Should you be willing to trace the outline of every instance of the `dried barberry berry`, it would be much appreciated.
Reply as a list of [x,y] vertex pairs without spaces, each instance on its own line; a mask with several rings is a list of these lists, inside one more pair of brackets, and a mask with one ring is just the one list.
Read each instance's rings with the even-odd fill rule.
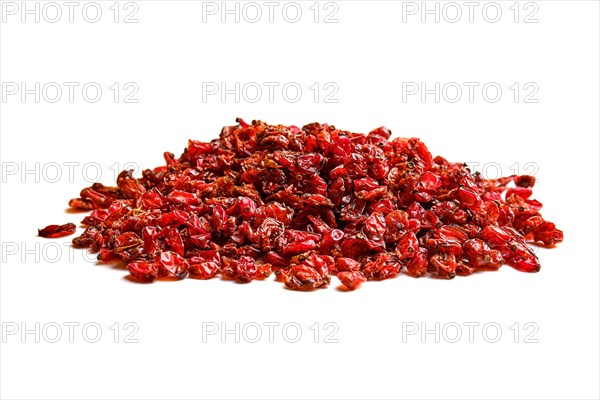
[[[470,274],[478,269],[498,269],[504,262],[521,271],[534,272],[539,271],[539,261],[527,243],[553,246],[563,240],[563,233],[552,223],[544,220],[539,212],[543,204],[531,197],[536,178],[527,175],[490,179],[472,173],[463,163],[452,163],[441,157],[434,157],[418,138],[392,138],[387,128],[377,128],[366,135],[340,130],[331,125],[314,123],[302,127],[275,125],[254,121],[250,124],[238,118],[237,125],[224,127],[219,138],[207,143],[191,140],[179,159],[169,152],[164,153],[165,166],[144,170],[140,178],[133,177],[132,171],[120,172],[115,186],[109,187],[96,182],[69,202],[70,207],[94,211],[81,222],[87,229],[72,244],[98,252],[100,261],[125,260],[130,273],[136,280],[148,282],[163,276],[209,279],[221,274],[242,282],[268,278],[274,271],[277,280],[295,290],[312,290],[329,284],[331,275],[335,274],[352,291],[367,279],[395,278],[405,267],[408,274],[417,277],[428,273],[445,278]],[[39,231],[40,236],[57,237],[73,233],[76,226],[51,226]]]
[[63,225],[50,225],[42,229],[38,229],[38,235],[42,237],[49,238],[56,238],[66,236],[73,234],[76,230],[76,226],[72,223],[68,223]]

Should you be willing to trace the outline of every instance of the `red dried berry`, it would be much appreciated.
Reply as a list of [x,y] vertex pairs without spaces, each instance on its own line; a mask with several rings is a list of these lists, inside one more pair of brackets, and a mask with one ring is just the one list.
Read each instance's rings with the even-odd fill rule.
[[292,289],[299,290],[311,290],[323,286],[323,278],[321,274],[314,269],[304,264],[292,266],[290,270],[286,275],[285,282],[286,286]]
[[128,263],[126,267],[132,277],[141,282],[152,282],[157,276],[158,272],[155,264],[151,262],[141,261],[136,262],[132,262]]
[[358,271],[344,271],[346,272],[341,272],[336,275],[340,280],[342,284],[348,288],[348,289],[353,290],[357,289],[361,284],[367,281],[367,279],[363,273]]
[[533,187],[536,181],[535,177],[528,175],[520,175],[522,176],[517,176],[514,181],[517,186],[522,187],[528,188]]
[[189,270],[189,265],[188,261],[178,254],[174,252],[170,251],[165,251],[159,254],[159,261],[162,266],[167,270],[169,274],[181,279],[187,277]]
[[[340,130],[331,125],[314,123],[302,127],[265,124],[258,120],[249,124],[238,118],[236,125],[223,127],[219,138],[207,143],[191,140],[179,158],[169,152],[164,153],[165,165],[143,171],[140,178],[133,177],[133,170],[120,172],[115,187],[96,183],[80,192],[80,197],[69,201],[70,207],[94,211],[81,222],[87,229],[72,241],[74,246],[90,248],[101,261],[126,261],[129,272],[137,280],[150,281],[160,276],[183,278],[209,279],[221,274],[242,282],[268,278],[274,271],[277,280],[296,290],[310,290],[328,285],[335,272],[349,289],[354,289],[366,279],[385,279],[397,276],[404,267],[411,276],[433,275],[446,278],[470,274],[478,269],[496,269],[505,263],[521,271],[534,272],[539,270],[539,261],[527,243],[551,246],[563,241],[563,233],[540,215],[542,204],[531,197],[536,178],[526,175],[486,180],[460,163],[452,163],[441,157],[434,157],[418,138],[391,138],[391,131],[382,127],[365,134]],[[57,237],[73,233],[76,226],[51,226],[39,231],[40,236]]]
[[55,238],[67,236],[73,234],[76,230],[76,226],[72,223],[68,223],[63,225],[50,225],[42,229],[38,229],[38,235],[42,237],[49,238]]
[[351,258],[341,257],[339,257],[335,259],[335,266],[337,271],[339,272],[356,271],[360,270],[361,266],[361,264],[357,261]]

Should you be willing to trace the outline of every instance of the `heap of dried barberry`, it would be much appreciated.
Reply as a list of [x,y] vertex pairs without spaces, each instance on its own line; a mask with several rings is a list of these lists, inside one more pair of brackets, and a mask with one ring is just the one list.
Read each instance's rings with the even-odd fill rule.
[[[70,201],[70,207],[94,211],[83,219],[84,233],[72,241],[75,246],[90,248],[103,261],[123,260],[134,280],[149,281],[165,276],[207,279],[220,275],[243,282],[267,278],[273,273],[291,289],[308,290],[328,285],[332,274],[336,275],[347,288],[354,289],[367,280],[393,278],[403,270],[416,277],[426,274],[447,278],[469,274],[480,269],[496,269],[505,264],[525,272],[537,272],[541,266],[527,243],[550,246],[562,241],[563,233],[540,216],[541,203],[530,198],[535,180],[532,176],[513,176],[497,179],[485,179],[462,164],[433,156],[418,138],[390,138],[391,132],[384,127],[362,134],[339,130],[332,125],[313,123],[303,127],[275,125],[254,121],[250,125],[238,118],[237,125],[224,127],[219,138],[207,143],[191,140],[179,159],[169,152],[164,154],[166,165],[143,171],[142,178],[134,178],[131,171],[122,171],[114,188],[98,183],[81,191],[80,197]],[[50,230],[53,237],[60,235],[60,226]],[[73,227],[65,224],[65,233],[72,233]]]

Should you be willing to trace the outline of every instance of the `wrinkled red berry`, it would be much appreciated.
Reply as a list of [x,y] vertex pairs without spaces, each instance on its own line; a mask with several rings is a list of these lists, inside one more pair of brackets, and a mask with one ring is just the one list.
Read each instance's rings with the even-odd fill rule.
[[344,271],[346,272],[341,272],[336,275],[340,280],[348,289],[353,290],[357,289],[361,284],[367,281],[367,279],[364,274],[358,271]]
[[132,262],[128,263],[126,267],[130,274],[137,280],[141,282],[152,282],[157,276],[158,272],[155,264],[151,262],[143,261],[139,261],[137,262]]
[[479,268],[483,267],[497,269],[502,265],[503,259],[500,253],[496,250],[491,250],[489,246],[481,239],[474,238],[466,241],[463,244],[463,258],[467,261],[468,265],[475,268]]
[[246,256],[241,256],[237,262],[237,268],[236,275],[237,279],[243,282],[249,282],[255,278],[256,270],[257,272],[255,261],[253,258]]
[[55,238],[67,236],[73,234],[76,230],[76,226],[72,223],[68,223],[63,225],[50,225],[42,229],[38,229],[38,235],[42,237],[49,238]]
[[351,258],[341,257],[339,257],[335,259],[335,264],[337,272],[353,271],[357,271],[361,269],[361,264],[357,261]]
[[285,282],[286,286],[292,289],[301,290],[312,290],[323,285],[323,276],[313,268],[303,264],[292,266],[286,277]]
[[181,279],[185,278],[189,272],[189,265],[188,261],[175,252],[169,251],[165,251],[160,253],[159,260],[161,265],[172,275]]
[[[98,253],[99,261],[125,261],[129,272],[136,280],[148,282],[160,277],[207,279],[222,275],[244,282],[268,278],[273,272],[277,280],[294,290],[310,290],[328,285],[332,274],[337,274],[344,285],[353,290],[367,279],[374,280],[396,277],[405,267],[409,275],[417,277],[429,274],[446,278],[470,274],[479,269],[496,269],[505,263],[525,272],[537,272],[541,265],[528,244],[552,246],[563,241],[563,232],[540,215],[542,204],[533,198],[534,177],[527,175],[488,179],[470,171],[465,164],[449,162],[441,156],[434,157],[418,138],[392,138],[388,128],[377,128],[366,135],[342,130],[327,124],[311,123],[303,127],[266,124],[258,120],[248,123],[238,118],[236,125],[223,127],[219,137],[207,143],[191,140],[179,158],[169,152],[163,153],[165,165],[142,171],[141,177],[135,178],[131,170],[121,171],[114,187],[96,183],[80,192],[80,197],[69,201],[70,207],[93,211],[81,222],[87,229],[71,243]],[[39,231],[40,236],[57,237],[74,233],[75,224],[51,226]]]

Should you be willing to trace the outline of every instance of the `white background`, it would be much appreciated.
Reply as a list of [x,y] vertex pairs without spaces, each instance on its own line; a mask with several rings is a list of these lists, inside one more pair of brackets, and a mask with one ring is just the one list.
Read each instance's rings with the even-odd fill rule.
[[[100,2],[103,13],[99,23],[85,22],[79,5],[70,24],[66,14],[56,23],[4,14],[0,42],[0,80],[34,87],[34,83],[97,82],[104,90],[98,103],[87,102],[76,88],[72,104],[65,91],[58,103],[19,94],[3,98],[1,105],[1,314],[2,326],[0,394],[5,398],[599,398],[598,149],[599,119],[599,5],[593,1],[537,1],[536,24],[522,21],[533,9],[519,3],[519,23],[514,22],[513,2],[498,2],[503,14],[497,24],[485,21],[479,4],[471,24],[461,1],[462,19],[455,23],[403,14],[403,2],[337,1],[337,23],[324,23],[324,3],[316,24],[310,2],[300,2],[303,13],[299,23],[285,22],[278,7],[271,24],[266,15],[256,24],[208,15],[204,23],[202,2],[136,1],[138,23],[123,23],[124,7],[116,24],[110,2]],[[217,279],[135,284],[126,279],[127,271],[86,261],[83,252],[57,246],[71,239],[44,240],[36,237],[37,229],[52,223],[79,222],[85,214],[66,214],[67,200],[77,196],[99,164],[104,184],[115,182],[114,166],[131,162],[143,168],[161,165],[165,149],[180,155],[189,138],[210,140],[237,117],[300,125],[318,120],[361,133],[385,124],[398,136],[419,136],[433,152],[454,161],[479,162],[491,176],[497,164],[505,175],[534,162],[538,181],[533,196],[544,203],[543,216],[565,231],[565,241],[555,249],[538,251],[542,269],[538,274],[523,274],[505,265],[501,270],[448,281],[402,275],[396,279],[368,283],[354,293],[341,292],[335,279],[329,288],[306,294],[287,290],[271,279],[243,285]],[[203,82],[278,83],[298,82],[304,92],[296,104],[283,99],[279,88],[272,103],[265,92],[257,103],[210,95],[203,101]],[[403,102],[403,82],[448,83],[479,82],[472,103],[465,92],[459,102],[410,96]],[[233,335],[202,338],[203,326],[211,322],[228,325],[256,323],[264,327],[258,344]],[[135,103],[113,102],[111,84],[133,82],[139,87]],[[310,85],[337,84],[337,103],[315,102]],[[511,84],[537,84],[536,103],[525,103],[523,90],[515,102]],[[495,81],[504,91],[495,104],[482,98],[481,86]],[[429,330],[440,324],[439,344],[434,334],[403,337],[403,332],[424,322]],[[298,323],[303,335],[297,343],[289,343],[280,330],[285,323]],[[36,322],[48,329],[37,344],[35,335],[7,334],[11,328],[34,328]],[[88,343],[80,330],[88,322],[103,328],[99,342]],[[124,323],[138,324],[137,343],[124,343]],[[485,323],[498,324],[503,334],[495,344],[493,328],[484,336],[481,328]],[[325,343],[324,323],[336,324],[335,343]],[[53,344],[52,322],[63,326],[61,340]],[[524,324],[540,328],[526,344]],[[466,322],[480,323],[470,344]],[[67,322],[80,323],[70,344]],[[270,344],[267,322],[280,323]],[[449,343],[455,337],[454,322],[463,328],[459,343]],[[320,338],[314,343],[313,323],[320,323]],[[118,344],[109,328],[120,323]],[[72,179],[63,163],[76,162]],[[56,172],[54,162],[61,165],[59,182],[53,182]],[[514,324],[519,323],[519,339],[514,338]]]

